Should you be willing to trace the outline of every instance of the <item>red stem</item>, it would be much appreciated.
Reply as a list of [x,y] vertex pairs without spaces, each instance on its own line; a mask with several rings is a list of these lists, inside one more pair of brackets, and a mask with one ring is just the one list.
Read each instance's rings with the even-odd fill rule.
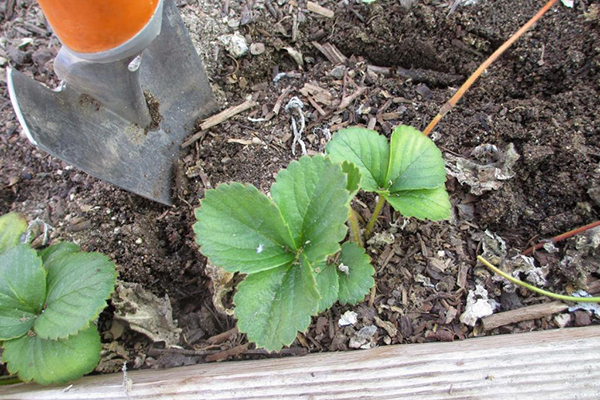
[[[600,226],[600,221],[597,221],[579,228],[575,229],[552,238],[549,242],[555,243],[564,240],[581,233],[598,226]],[[542,242],[536,245],[529,248],[522,252],[522,255],[527,255],[543,247],[545,243],[548,243],[548,241]]]

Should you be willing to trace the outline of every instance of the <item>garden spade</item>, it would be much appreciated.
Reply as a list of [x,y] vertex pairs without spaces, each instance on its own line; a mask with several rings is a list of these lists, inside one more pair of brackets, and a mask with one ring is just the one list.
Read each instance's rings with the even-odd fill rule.
[[173,0],[38,0],[51,26],[63,45],[54,62],[55,71],[63,84],[53,91],[12,68],[7,71],[10,97],[20,123],[31,143],[43,150],[94,176],[145,197],[167,205],[171,205],[171,181],[180,146],[185,137],[193,132],[198,119],[206,117],[216,111],[216,104],[201,61],[195,50]]

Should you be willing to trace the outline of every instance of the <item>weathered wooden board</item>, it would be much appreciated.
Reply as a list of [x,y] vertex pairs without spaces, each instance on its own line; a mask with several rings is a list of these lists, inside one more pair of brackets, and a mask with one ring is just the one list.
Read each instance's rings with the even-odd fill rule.
[[129,394],[124,391],[122,374],[86,377],[74,383],[72,387],[42,387],[32,384],[22,384],[0,388],[0,399],[64,400],[97,399],[212,399],[277,399],[333,400],[352,399],[522,399],[531,400],[600,399],[600,326],[470,339],[462,342],[388,346],[369,350],[311,355],[303,357],[199,365],[168,370],[147,370],[128,373],[134,384]]

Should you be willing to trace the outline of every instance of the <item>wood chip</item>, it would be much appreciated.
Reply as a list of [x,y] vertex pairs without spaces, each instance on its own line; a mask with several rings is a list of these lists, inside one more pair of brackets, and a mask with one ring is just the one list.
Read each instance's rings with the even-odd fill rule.
[[398,330],[395,326],[394,324],[389,321],[384,321],[379,318],[379,317],[375,316],[374,319],[376,325],[381,328],[385,330],[391,338],[393,338],[397,336]]
[[213,354],[206,356],[205,360],[208,362],[212,362],[225,360],[236,356],[244,353],[248,349],[249,343],[237,346],[218,353]]
[[331,93],[327,90],[321,87],[317,84],[313,82],[309,82],[304,85],[300,90],[301,94],[306,97],[312,96],[315,101],[324,105],[328,106],[332,103],[333,97]]
[[536,319],[562,312],[568,308],[568,305],[559,301],[554,302],[538,304],[504,312],[491,315],[482,319],[484,330],[488,331],[505,325]]
[[191,145],[198,141],[202,141],[208,132],[205,130],[201,130],[191,136],[183,142],[182,147],[183,148],[189,147]]
[[385,121],[399,119],[401,115],[400,113],[396,112],[391,112],[389,113],[383,113],[382,115],[382,119]]
[[348,107],[351,103],[359,97],[365,92],[367,88],[365,87],[359,87],[358,90],[351,95],[347,96],[348,97],[343,98],[339,106],[338,107],[338,111],[341,111]]
[[248,145],[252,144],[252,140],[242,139],[238,139],[232,138],[227,140],[228,143],[234,143],[244,145]]
[[287,86],[289,87],[285,88],[281,95],[278,98],[274,106],[272,111],[274,115],[278,115],[280,111],[283,101],[289,94],[291,91],[291,86]]
[[238,332],[237,326],[233,328],[208,339],[207,338],[207,343],[212,345],[217,344],[224,343],[222,342],[228,341],[235,337],[235,336]]
[[202,130],[206,130],[219,124],[234,116],[239,114],[257,105],[256,101],[248,100],[243,103],[229,108],[213,116],[208,118],[201,124],[200,129]]
[[317,42],[313,41],[312,43],[330,62],[335,65],[343,64],[347,64],[348,60],[347,57],[342,54],[335,46],[330,43],[327,43],[322,45]]
[[307,5],[307,9],[310,11],[320,15],[327,18],[333,18],[335,14],[334,11],[331,10],[327,8],[323,7],[318,4],[308,0]]
[[325,116],[327,114],[317,103],[313,98],[312,96],[308,95],[306,96],[309,102],[317,111],[321,116]]

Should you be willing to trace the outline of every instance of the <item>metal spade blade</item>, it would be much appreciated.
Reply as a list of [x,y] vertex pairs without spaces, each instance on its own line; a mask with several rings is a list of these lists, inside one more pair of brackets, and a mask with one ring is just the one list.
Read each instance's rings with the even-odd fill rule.
[[[123,99],[102,98],[103,102],[68,83],[58,90],[49,89],[16,70],[8,70],[8,82],[11,99],[19,120],[31,142],[41,149],[94,176],[145,197],[167,205],[171,205],[171,185],[174,165],[179,155],[180,146],[186,136],[194,132],[194,126],[198,118],[204,118],[216,111],[217,106],[201,61],[195,50],[175,5],[170,1],[165,1],[161,32],[143,53],[139,71],[139,83],[143,92],[151,95],[158,103],[160,116],[157,129],[145,129],[125,118],[126,112],[117,112]],[[104,83],[110,93],[111,79],[90,74],[89,78],[96,88]],[[124,80],[114,76],[113,86]]]

